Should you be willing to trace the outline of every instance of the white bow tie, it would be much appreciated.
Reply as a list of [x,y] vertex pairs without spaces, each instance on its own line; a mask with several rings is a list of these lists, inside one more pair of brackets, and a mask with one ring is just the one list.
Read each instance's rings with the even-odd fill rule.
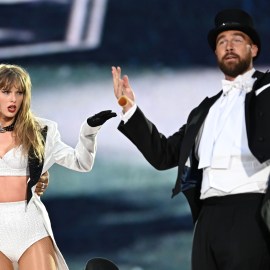
[[245,80],[241,77],[239,77],[234,80],[235,81],[222,80],[222,87],[224,95],[226,95],[232,90],[245,90],[247,93],[251,91],[255,80],[257,79],[255,78],[250,78]]

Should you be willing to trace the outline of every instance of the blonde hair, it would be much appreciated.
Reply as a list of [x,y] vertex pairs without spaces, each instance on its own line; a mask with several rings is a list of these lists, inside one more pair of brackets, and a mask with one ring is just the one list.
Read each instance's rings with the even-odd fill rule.
[[16,116],[16,122],[13,133],[15,138],[15,142],[17,146],[22,145],[22,150],[24,155],[28,155],[31,147],[33,150],[34,157],[38,158],[40,162],[44,155],[44,142],[43,137],[41,133],[41,127],[33,114],[30,109],[31,99],[31,88],[32,86],[30,77],[27,71],[21,67],[16,65],[4,64],[0,64],[0,89],[10,89],[14,86],[15,87],[23,92],[23,100],[20,108]]

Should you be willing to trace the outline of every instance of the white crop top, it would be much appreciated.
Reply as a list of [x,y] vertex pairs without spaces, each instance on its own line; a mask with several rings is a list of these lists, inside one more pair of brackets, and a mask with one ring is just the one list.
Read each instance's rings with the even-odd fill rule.
[[28,161],[28,156],[24,156],[22,153],[21,145],[20,147],[13,148],[8,151],[1,159],[0,157],[0,176],[28,176],[29,174]]

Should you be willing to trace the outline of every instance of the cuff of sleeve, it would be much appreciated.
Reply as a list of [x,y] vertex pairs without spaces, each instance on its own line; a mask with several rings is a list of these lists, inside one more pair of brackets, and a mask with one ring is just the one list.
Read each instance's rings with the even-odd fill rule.
[[96,127],[92,127],[88,125],[87,121],[85,120],[82,125],[81,130],[82,133],[85,134],[94,134],[98,133],[98,132],[102,125]]
[[136,110],[137,109],[137,105],[135,104],[125,113],[124,114],[122,110],[121,113],[121,119],[124,123],[124,124],[128,122],[128,120],[132,117]]

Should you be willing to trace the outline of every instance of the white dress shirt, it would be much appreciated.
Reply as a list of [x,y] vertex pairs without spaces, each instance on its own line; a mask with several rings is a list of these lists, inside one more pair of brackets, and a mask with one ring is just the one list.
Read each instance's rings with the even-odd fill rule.
[[201,192],[201,199],[213,196],[221,196],[231,194],[252,192],[263,193],[266,191],[268,178],[270,169],[268,161],[261,165],[249,150],[245,122],[245,110],[244,105],[246,93],[251,90],[255,80],[251,77],[255,70],[253,69],[238,77],[232,82],[222,80],[223,88],[223,93],[221,96],[210,109],[200,133],[197,139],[196,148],[199,161],[199,169],[203,169],[203,176]]

